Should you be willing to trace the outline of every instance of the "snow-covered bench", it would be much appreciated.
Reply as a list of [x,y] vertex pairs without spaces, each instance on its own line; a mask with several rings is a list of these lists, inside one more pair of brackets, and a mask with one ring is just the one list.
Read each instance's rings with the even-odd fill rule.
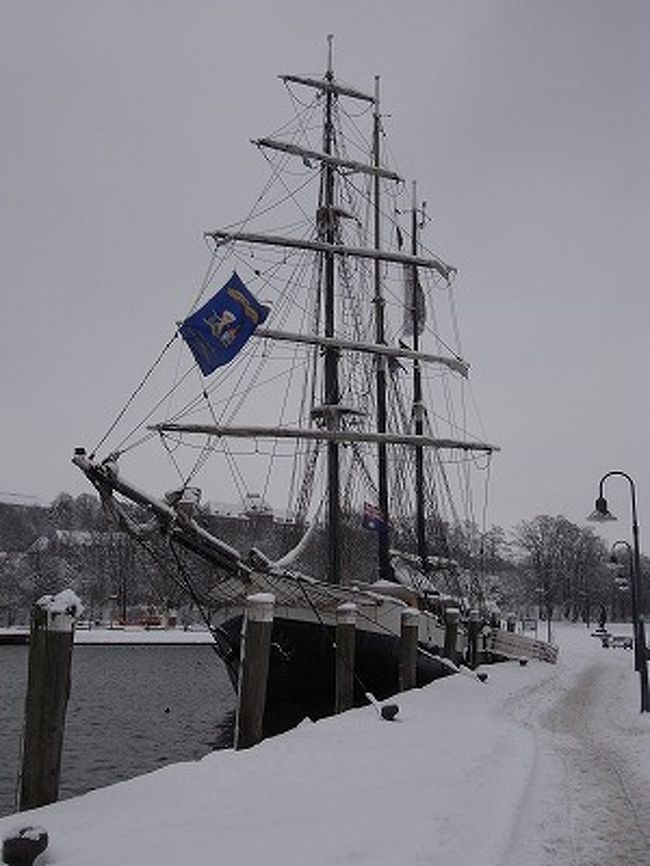
[[609,634],[601,636],[602,645],[605,649],[610,647],[615,648],[619,647],[628,650],[633,650],[633,641],[632,637],[623,635],[616,635]]

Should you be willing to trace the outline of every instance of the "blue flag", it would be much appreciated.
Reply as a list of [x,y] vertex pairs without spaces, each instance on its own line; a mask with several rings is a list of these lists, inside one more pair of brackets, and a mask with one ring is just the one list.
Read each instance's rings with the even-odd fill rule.
[[368,502],[364,502],[362,524],[364,528],[376,531],[382,533],[387,530],[385,517],[380,508]]
[[257,326],[265,321],[270,310],[256,300],[234,271],[232,276],[212,299],[182,322],[179,330],[204,375],[208,375],[218,368],[230,362],[243,347]]

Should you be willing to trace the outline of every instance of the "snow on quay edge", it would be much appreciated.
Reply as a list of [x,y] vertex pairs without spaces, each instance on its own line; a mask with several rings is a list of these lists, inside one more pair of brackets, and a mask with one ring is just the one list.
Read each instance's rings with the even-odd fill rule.
[[41,809],[0,819],[0,836],[34,823],[49,831],[50,847],[36,862],[72,866],[176,866],[180,863],[212,862],[292,866],[351,863],[378,866],[428,863],[447,866],[475,860],[483,866],[650,866],[650,714],[639,714],[638,680],[629,651],[602,648],[584,625],[556,627],[554,637],[561,647],[558,665],[506,663],[490,667],[486,685],[466,676],[451,677],[398,697],[400,712],[395,722],[382,721],[372,706],[315,723],[305,721],[294,730],[243,752],[219,751],[196,762],[173,765],[150,774]]

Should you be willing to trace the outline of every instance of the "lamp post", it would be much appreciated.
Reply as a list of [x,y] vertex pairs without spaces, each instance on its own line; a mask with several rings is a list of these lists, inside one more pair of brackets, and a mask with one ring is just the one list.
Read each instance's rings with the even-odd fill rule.
[[648,686],[647,663],[645,646],[644,625],[639,619],[639,611],[641,595],[639,529],[637,517],[636,498],[636,490],[634,482],[630,475],[620,470],[616,470],[605,473],[599,483],[599,493],[595,503],[595,509],[587,519],[599,522],[611,521],[618,519],[609,510],[608,504],[604,494],[604,484],[607,479],[613,476],[618,476],[627,480],[630,487],[632,520],[632,537],[633,541],[632,556],[633,565],[632,572],[632,608],[635,670],[640,673],[641,698],[641,712],[650,711],[650,701],[648,695]]

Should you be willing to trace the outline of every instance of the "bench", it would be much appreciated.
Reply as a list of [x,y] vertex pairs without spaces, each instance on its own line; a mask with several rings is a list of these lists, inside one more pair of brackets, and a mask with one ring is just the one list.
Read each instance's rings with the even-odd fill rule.
[[601,636],[602,646],[605,648],[622,648],[628,650],[633,650],[633,641],[632,637],[621,635],[613,635],[609,634]]

